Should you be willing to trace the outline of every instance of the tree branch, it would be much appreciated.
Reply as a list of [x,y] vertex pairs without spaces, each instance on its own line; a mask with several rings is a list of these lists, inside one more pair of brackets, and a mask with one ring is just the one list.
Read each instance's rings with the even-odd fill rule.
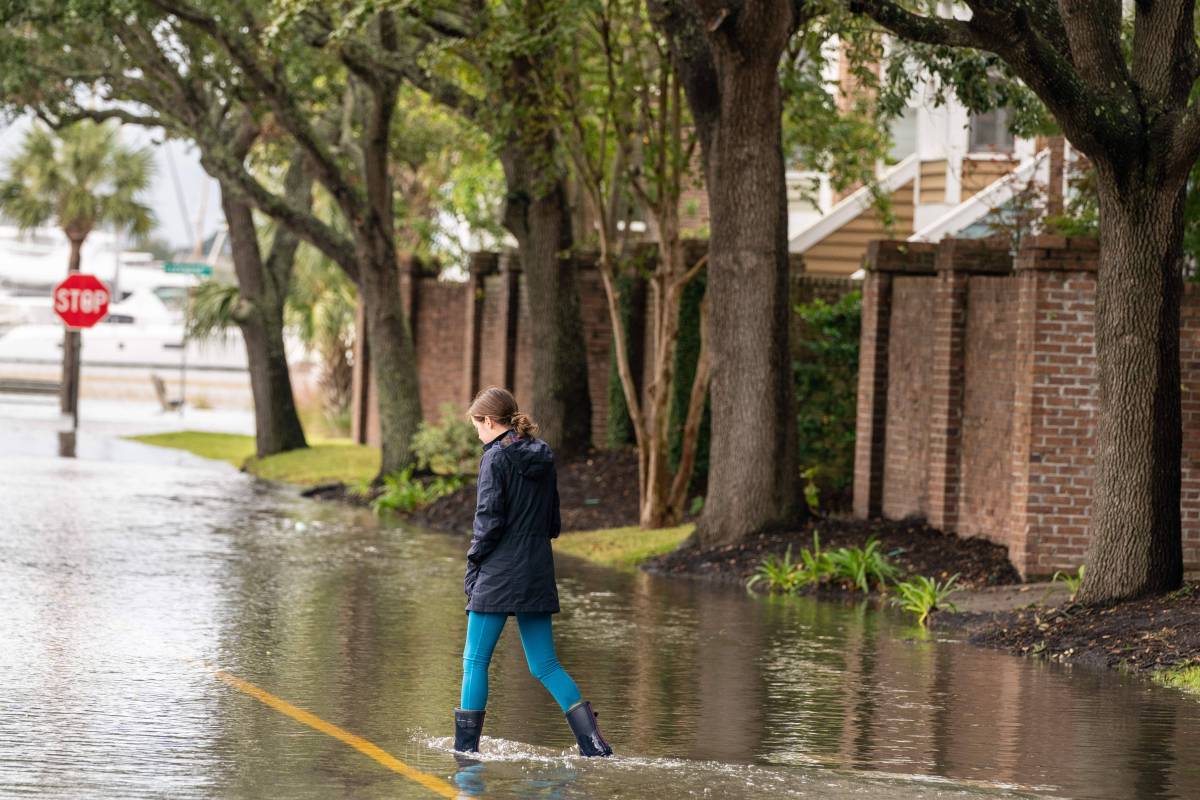
[[306,151],[314,167],[316,176],[335,199],[348,219],[356,219],[365,201],[345,178],[340,166],[316,133],[291,95],[268,66],[259,62],[253,50],[246,42],[244,34],[230,30],[217,19],[202,12],[185,3],[174,0],[149,0],[154,6],[208,34],[225,50],[272,109],[278,121]]
[[986,42],[968,22],[954,19],[918,15],[903,8],[890,0],[850,0],[849,9],[853,12],[867,15],[906,40],[925,44],[982,49],[989,49]]

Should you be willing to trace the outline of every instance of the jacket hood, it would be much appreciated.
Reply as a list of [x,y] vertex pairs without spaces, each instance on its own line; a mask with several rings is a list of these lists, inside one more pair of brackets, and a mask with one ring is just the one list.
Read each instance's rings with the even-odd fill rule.
[[547,443],[538,438],[511,436],[503,436],[494,442],[522,476],[531,480],[540,480],[549,474],[554,463],[553,452]]

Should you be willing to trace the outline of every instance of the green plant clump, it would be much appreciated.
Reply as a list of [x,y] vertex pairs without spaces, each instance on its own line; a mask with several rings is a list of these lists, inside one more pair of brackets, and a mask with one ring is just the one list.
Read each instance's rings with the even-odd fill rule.
[[874,583],[881,591],[885,589],[888,583],[896,580],[899,575],[899,569],[884,555],[879,550],[879,541],[872,537],[867,540],[865,548],[851,547],[847,548],[843,547],[829,553],[829,558],[832,563],[834,579],[858,588],[863,594],[870,593],[870,584]]
[[400,472],[385,476],[383,490],[371,503],[372,510],[378,514],[388,511],[410,512],[460,488],[464,483],[462,476],[439,476],[427,483],[412,479],[412,468],[408,467]]
[[1070,598],[1073,602],[1077,594],[1084,576],[1085,566],[1081,565],[1075,575],[1058,571],[1052,576],[1052,582],[1065,584],[1070,593]]
[[765,583],[768,591],[776,592],[793,593],[806,583],[802,564],[792,560],[792,550],[790,544],[783,557],[772,554],[767,555],[756,571],[747,581],[747,588],[749,589],[760,583]]
[[802,548],[799,560],[793,560],[790,545],[782,558],[774,554],[767,555],[754,574],[747,580],[747,589],[764,582],[769,591],[794,593],[808,586],[827,582],[840,583],[868,594],[872,584],[882,590],[899,576],[899,570],[879,549],[879,541],[874,537],[869,538],[864,548],[853,546],[827,551],[821,549],[818,532],[814,531],[812,549]]
[[472,426],[453,403],[443,403],[440,408],[441,421],[436,424],[422,422],[412,441],[412,446],[420,468],[429,470],[439,475],[463,475],[473,472],[479,459],[479,441]]
[[817,297],[794,308],[799,324],[793,370],[798,441],[798,459],[805,482],[805,498],[815,511],[818,495],[825,500],[826,511],[845,505],[853,485],[860,329],[861,325],[861,291],[854,290],[831,304]]
[[954,585],[960,575],[956,573],[944,582],[939,582],[932,578],[920,576],[896,584],[897,597],[892,599],[893,604],[918,616],[918,624],[924,627],[927,623],[929,614],[935,610],[948,610],[957,613],[957,607],[947,598],[961,589]]

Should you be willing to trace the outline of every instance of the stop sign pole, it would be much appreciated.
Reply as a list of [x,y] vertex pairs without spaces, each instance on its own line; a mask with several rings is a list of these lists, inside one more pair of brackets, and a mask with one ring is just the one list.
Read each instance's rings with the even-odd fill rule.
[[63,383],[63,398],[62,411],[72,414],[72,432],[78,428],[78,403],[80,376],[81,346],[80,330],[92,327],[107,316],[111,294],[106,285],[92,274],[72,273],[55,287],[52,294],[54,311],[63,321],[66,328],[64,340]]

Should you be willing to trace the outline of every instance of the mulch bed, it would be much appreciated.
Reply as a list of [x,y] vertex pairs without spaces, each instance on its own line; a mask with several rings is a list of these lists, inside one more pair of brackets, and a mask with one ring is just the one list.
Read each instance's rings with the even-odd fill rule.
[[1143,671],[1200,663],[1200,587],[1190,583],[1174,594],[1102,606],[1084,606],[1072,603],[1053,608],[1029,608],[1006,612],[971,615],[938,615],[934,624],[939,630],[958,629],[967,633],[972,644],[1002,649],[1018,655],[1028,655],[1094,666]]
[[799,529],[759,534],[738,544],[706,550],[694,547],[678,550],[647,562],[645,568],[654,573],[702,578],[722,583],[745,583],[769,553],[782,556],[791,545],[793,558],[799,558],[800,549],[813,547],[813,530],[818,530],[821,548],[827,550],[845,546],[864,546],[872,535],[879,540],[881,553],[892,554],[892,559],[906,575],[926,575],[943,580],[959,572],[958,585],[969,588],[1020,582],[1020,577],[1008,559],[1006,548],[979,538],[966,539],[945,534],[917,520],[865,520],[842,516],[811,519]]

